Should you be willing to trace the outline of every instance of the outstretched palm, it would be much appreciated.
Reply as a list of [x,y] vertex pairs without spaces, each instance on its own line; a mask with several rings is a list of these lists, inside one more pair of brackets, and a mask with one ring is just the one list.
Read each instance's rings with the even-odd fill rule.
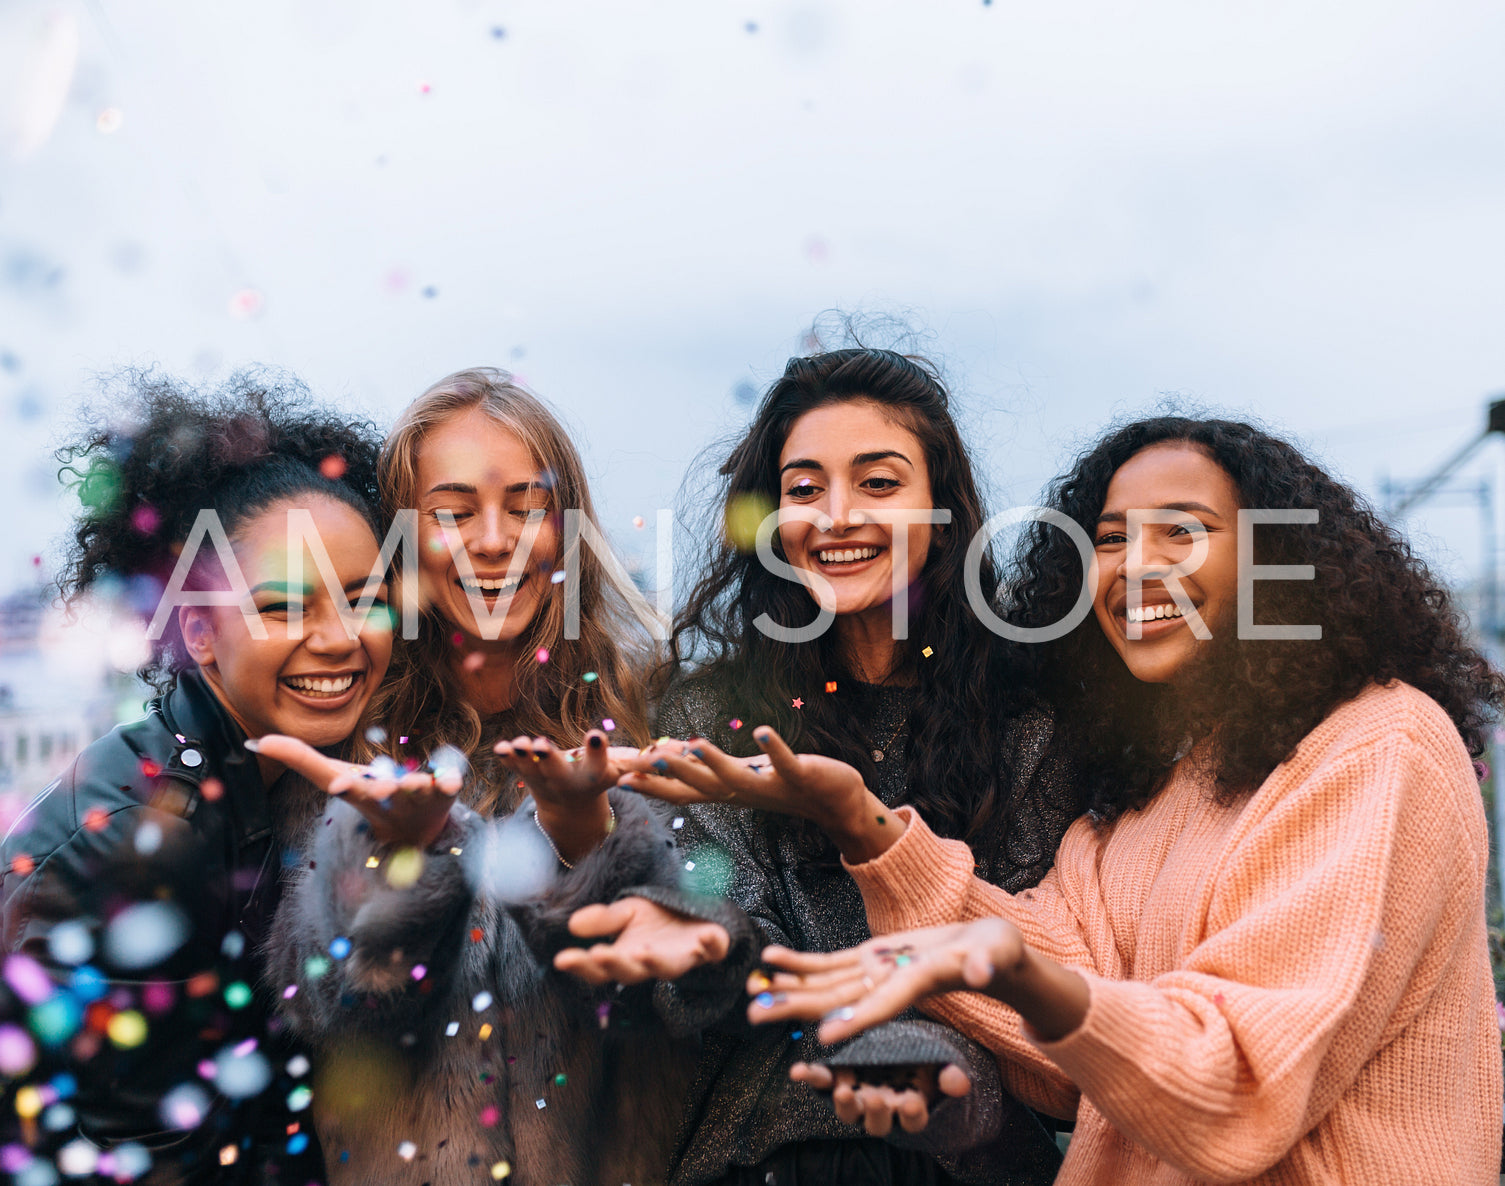
[[270,733],[246,745],[258,754],[293,770],[333,796],[342,798],[365,817],[377,842],[425,847],[439,838],[464,778],[458,769],[442,769],[436,772],[414,771],[399,774],[331,758],[298,739]]

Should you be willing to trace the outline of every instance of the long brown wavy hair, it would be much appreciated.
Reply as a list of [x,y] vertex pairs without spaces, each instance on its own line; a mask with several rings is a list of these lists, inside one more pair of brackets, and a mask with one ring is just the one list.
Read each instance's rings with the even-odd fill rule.
[[[651,639],[589,546],[580,550],[580,638],[564,639],[564,585],[554,584],[517,644],[514,703],[485,721],[465,697],[455,671],[459,653],[452,639],[454,628],[423,600],[417,639],[397,641],[389,676],[374,698],[371,715],[387,732],[384,741],[362,740],[368,757],[382,752],[399,760],[422,759],[444,744],[469,755],[476,777],[470,780],[476,808],[487,814],[512,807],[511,779],[502,777],[490,753],[490,742],[519,735],[546,737],[561,747],[581,745],[587,731],[609,718],[615,723],[614,742],[644,744],[648,735],[644,676],[653,654]],[[432,386],[404,410],[382,446],[378,474],[384,520],[390,524],[400,510],[417,507],[419,453],[429,432],[454,417],[477,409],[526,445],[539,472],[549,474],[551,517],[573,508],[600,530],[580,456],[551,408],[500,369],[476,368],[454,372]],[[400,597],[402,581],[420,581],[418,573],[406,571],[407,555],[401,551],[393,579]],[[548,663],[534,661],[539,647],[549,650]],[[561,562],[577,562],[566,553]]]

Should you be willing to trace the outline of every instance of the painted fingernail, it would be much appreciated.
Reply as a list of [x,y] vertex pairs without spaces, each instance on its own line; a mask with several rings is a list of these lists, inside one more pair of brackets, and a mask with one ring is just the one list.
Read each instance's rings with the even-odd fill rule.
[[700,749],[696,749],[691,751],[694,757],[703,761],[705,757],[704,751]]
[[824,1015],[823,1020],[834,1020],[843,1021],[850,1020],[855,1014],[855,1008],[852,1006],[846,1006],[831,1011]]
[[603,747],[603,739],[598,735],[593,734],[588,739],[587,743],[590,748],[597,749]]
[[660,759],[652,763],[652,768],[661,774],[667,774],[669,768],[666,760]]
[[755,735],[755,739],[761,744],[767,744],[771,738],[771,732],[767,729],[758,731]]
[[261,748],[259,740],[247,738],[244,742],[244,747],[251,752],[255,753],[259,753]]
[[750,978],[750,983],[761,993],[771,987],[772,981],[764,972],[754,972]]
[[755,1004],[759,1007],[765,1009],[772,1008],[775,1002],[775,998],[773,993],[766,991],[762,991],[755,998]]

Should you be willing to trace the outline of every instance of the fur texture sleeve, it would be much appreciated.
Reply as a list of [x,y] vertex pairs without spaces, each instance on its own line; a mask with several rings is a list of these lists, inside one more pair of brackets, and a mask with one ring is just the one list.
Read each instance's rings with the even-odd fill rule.
[[[671,835],[638,794],[613,790],[607,793],[617,820],[616,827],[595,850],[567,870],[562,866],[536,894],[511,896],[507,907],[541,962],[549,966],[559,950],[582,943],[567,931],[570,916],[584,905],[613,902],[629,887],[651,886],[678,887],[681,867]],[[501,826],[505,835],[538,830],[533,818],[532,799],[527,799]]]
[[420,1006],[420,999],[406,990],[417,977],[434,976],[438,989],[455,968],[475,890],[475,866],[480,862],[481,819],[457,803],[439,840],[422,853],[377,844],[358,812],[341,802],[331,802],[304,855],[305,861],[287,886],[269,934],[266,976],[283,1001],[282,1010],[298,1033],[316,1042],[356,1028],[382,1030],[405,1022]]

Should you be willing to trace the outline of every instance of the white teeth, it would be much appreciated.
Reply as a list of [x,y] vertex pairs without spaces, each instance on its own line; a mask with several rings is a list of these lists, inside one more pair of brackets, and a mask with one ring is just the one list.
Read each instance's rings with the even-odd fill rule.
[[462,587],[468,592],[494,593],[508,591],[515,588],[521,583],[522,576],[494,579],[461,579]]
[[356,678],[354,673],[335,678],[289,677],[284,681],[288,686],[301,692],[317,695],[337,695],[349,690]]
[[852,549],[835,549],[818,552],[817,556],[822,564],[848,563],[875,558],[880,550],[876,547],[869,546]]
[[1137,608],[1130,607],[1127,611],[1127,617],[1130,622],[1144,622],[1183,617],[1184,613],[1179,605],[1164,605],[1148,606]]

